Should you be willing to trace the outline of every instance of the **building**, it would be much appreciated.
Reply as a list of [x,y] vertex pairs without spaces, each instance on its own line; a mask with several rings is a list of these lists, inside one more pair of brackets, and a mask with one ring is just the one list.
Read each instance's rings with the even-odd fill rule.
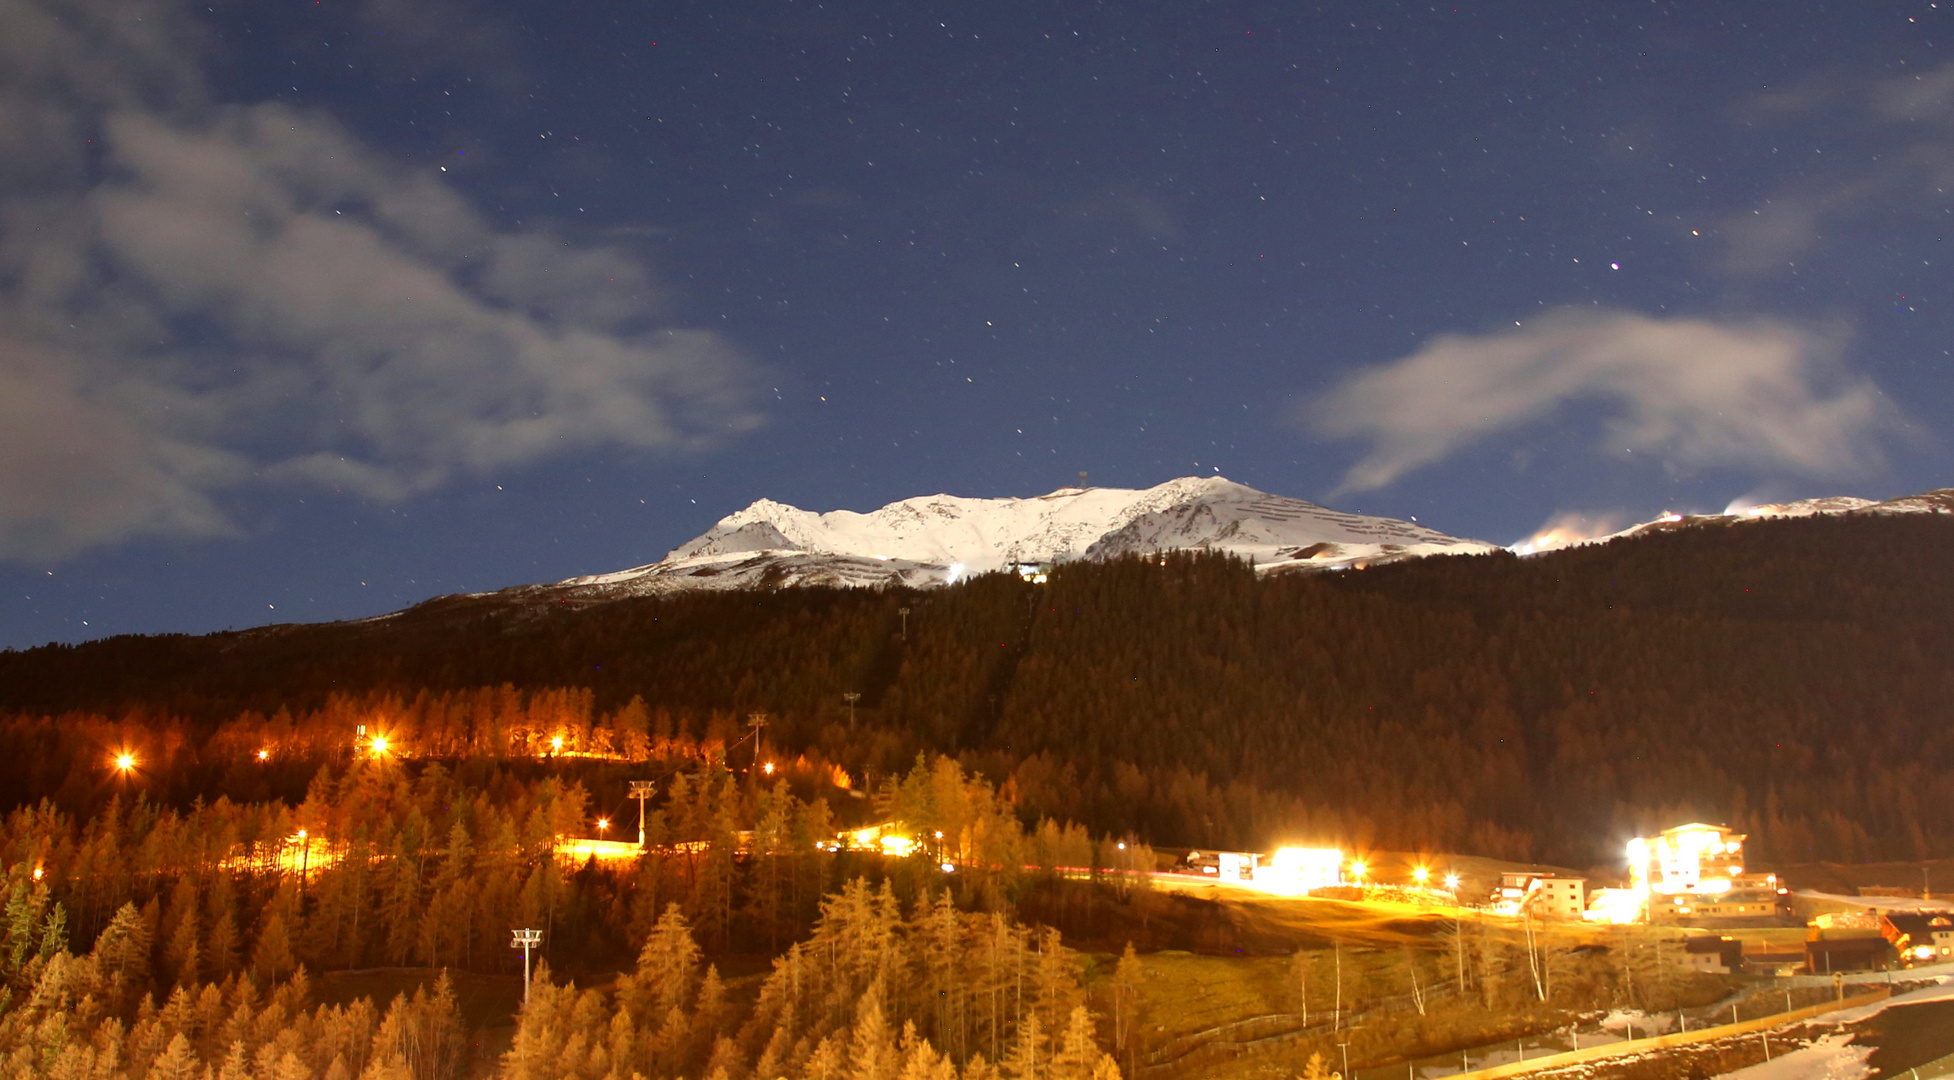
[[1744,864],[1743,842],[1746,837],[1722,826],[1692,823],[1671,828],[1652,838],[1636,838],[1627,845],[1631,889],[1642,897],[1646,919],[1651,922],[1726,920],[1769,922],[1778,919],[1787,891],[1773,874],[1748,873]]
[[1892,945],[1901,960],[1909,965],[1931,963],[1954,962],[1954,912],[1908,912],[1888,911],[1880,916],[1879,927],[1883,940]]
[[1587,901],[1587,881],[1583,878],[1555,877],[1541,877],[1535,879],[1535,894],[1532,906],[1535,914],[1549,918],[1581,919],[1586,909]]
[[1582,919],[1587,909],[1587,879],[1528,872],[1503,873],[1490,899],[1489,907],[1494,913],[1512,916],[1527,914],[1542,918]]
[[1212,876],[1224,881],[1247,882],[1254,880],[1259,857],[1256,853],[1236,852],[1206,852],[1191,849],[1182,860],[1188,872]]
[[1807,957],[1803,951],[1791,951],[1787,952],[1770,951],[1747,954],[1743,958],[1743,973],[1775,977],[1786,977],[1798,974],[1804,970]]
[[1878,911],[1871,909],[1861,912],[1831,912],[1818,914],[1811,920],[1811,925],[1821,931],[1834,930],[1877,930],[1882,927]]
[[1714,936],[1699,936],[1686,939],[1684,955],[1686,966],[1692,970],[1718,974],[1730,974],[1744,970],[1744,959],[1741,942],[1730,937]]
[[1254,880],[1260,886],[1276,891],[1295,894],[1306,894],[1313,890],[1339,886],[1344,883],[1344,855],[1338,848],[1282,848],[1273,853],[1266,863],[1254,868]]
[[1256,853],[1233,852],[1220,852],[1217,856],[1217,867],[1219,879],[1223,881],[1242,882],[1250,882],[1254,880],[1258,857]]
[[1847,938],[1808,940],[1805,944],[1805,968],[1807,973],[1822,975],[1840,972],[1882,970],[1890,966],[1895,957],[1895,951],[1892,945],[1882,937],[1853,937]]

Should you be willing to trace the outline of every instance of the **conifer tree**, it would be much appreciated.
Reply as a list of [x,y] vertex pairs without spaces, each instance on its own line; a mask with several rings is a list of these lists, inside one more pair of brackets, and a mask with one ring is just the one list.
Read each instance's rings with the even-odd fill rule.
[[701,951],[678,904],[670,904],[653,929],[638,957],[636,968],[628,978],[620,981],[619,999],[637,1016],[662,1020],[672,1010],[682,1010],[690,1005],[694,987],[699,978]]
[[252,963],[254,972],[268,983],[276,981],[296,968],[297,962],[291,947],[290,936],[283,910],[275,905],[264,918],[253,951]]
[[1019,1025],[1008,1056],[1001,1064],[1001,1071],[1005,1080],[1044,1080],[1048,1075],[1050,1056],[1045,1045],[1046,1039],[1044,1029],[1037,1012],[1029,1012]]
[[146,1074],[146,1080],[198,1080],[202,1072],[202,1065],[191,1048],[190,1041],[180,1031],[171,1038],[162,1054],[156,1057]]
[[850,1038],[847,1069],[851,1080],[896,1080],[898,1065],[897,1048],[883,1010],[883,986],[879,980],[872,984],[861,1000],[859,1011]]

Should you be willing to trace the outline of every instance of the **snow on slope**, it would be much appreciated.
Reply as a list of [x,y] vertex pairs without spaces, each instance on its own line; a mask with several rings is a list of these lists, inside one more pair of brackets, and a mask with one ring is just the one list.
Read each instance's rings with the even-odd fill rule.
[[1212,549],[1254,559],[1261,571],[1345,567],[1426,555],[1498,551],[1495,545],[1449,536],[1407,521],[1336,512],[1306,501],[1270,495],[1219,477],[1188,477],[1143,490],[1067,487],[1033,498],[968,498],[941,494],[902,500],[867,513],[840,510],[817,514],[764,498],[731,515],[656,563],[610,574],[569,579],[555,587],[589,595],[630,595],[696,588],[723,589],[812,585],[861,586],[898,583],[922,588],[1020,564],[1045,564],[1189,548]]
[[1573,537],[1545,534],[1515,543],[1511,549],[1524,556],[1561,548],[1702,525],[1754,520],[1854,513],[1884,515],[1936,513],[1954,513],[1954,488],[1942,488],[1920,494],[1879,501],[1849,496],[1829,496],[1786,503],[1733,506],[1720,514],[1689,514],[1667,513],[1656,519],[1602,535]]

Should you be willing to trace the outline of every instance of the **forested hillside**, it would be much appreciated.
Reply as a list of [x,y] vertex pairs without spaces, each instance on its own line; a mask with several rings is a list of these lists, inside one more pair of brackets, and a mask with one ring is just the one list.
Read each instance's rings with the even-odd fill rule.
[[[381,717],[423,740],[417,752],[450,757],[533,753],[532,703],[544,700],[562,730],[734,742],[750,712],[768,713],[767,745],[871,775],[900,771],[922,750],[949,752],[1002,786],[1027,822],[1048,816],[1163,844],[1270,846],[1282,841],[1342,841],[1589,864],[1609,860],[1631,833],[1699,817],[1747,829],[1762,860],[1912,858],[1954,851],[1954,547],[1954,520],[1930,516],[1817,518],[1700,527],[1525,559],[1504,555],[1431,559],[1355,572],[1258,579],[1238,561],[1193,555],[1062,566],[1043,587],[996,575],[934,592],[797,590],[626,600],[581,609],[524,607],[493,598],[445,598],[383,620],[194,637],[126,638],[0,654],[1,789],[17,801],[63,790],[80,800],[99,751],[76,731],[112,729],[168,738],[214,784],[223,773],[220,733],[268,723],[330,745],[355,717]],[[851,731],[845,693],[861,694]]]

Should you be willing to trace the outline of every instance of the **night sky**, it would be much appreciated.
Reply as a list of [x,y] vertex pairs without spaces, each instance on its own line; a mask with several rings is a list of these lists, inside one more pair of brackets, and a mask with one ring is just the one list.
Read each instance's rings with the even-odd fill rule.
[[1954,484],[1954,196],[1954,12],[1926,3],[978,3],[473,3],[403,0],[198,4],[0,0],[0,645],[366,616],[430,597],[641,565],[756,498],[859,511],[918,494],[1033,495],[1077,481],[1133,488],[1198,473],[1504,544],[1568,514],[1598,526],[1729,504],[1842,493],[1887,497]]

